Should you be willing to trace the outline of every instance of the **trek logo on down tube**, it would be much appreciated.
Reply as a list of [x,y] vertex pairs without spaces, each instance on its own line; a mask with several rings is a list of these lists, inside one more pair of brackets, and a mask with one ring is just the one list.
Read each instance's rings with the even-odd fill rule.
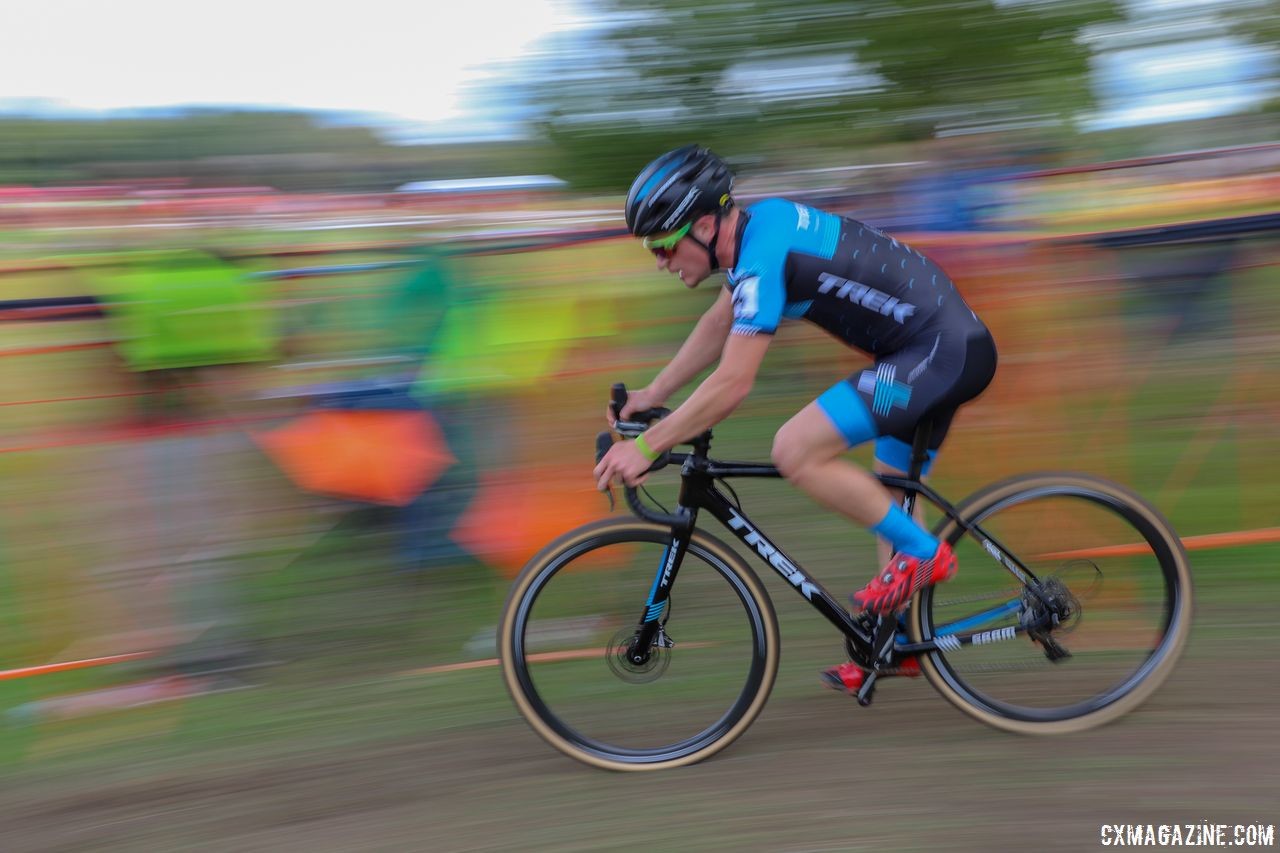
[[728,523],[731,529],[738,533],[746,544],[755,547],[758,553],[785,578],[800,590],[806,599],[811,600],[818,588],[808,580],[802,571],[795,566],[784,556],[747,521],[731,509],[730,513],[731,517]]

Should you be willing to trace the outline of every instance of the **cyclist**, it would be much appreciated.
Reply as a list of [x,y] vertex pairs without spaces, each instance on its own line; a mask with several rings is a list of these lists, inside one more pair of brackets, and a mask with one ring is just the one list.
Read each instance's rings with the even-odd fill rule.
[[[744,209],[733,202],[731,170],[707,148],[688,145],[661,155],[641,171],[630,188],[624,212],[628,228],[656,256],[658,268],[676,275],[691,289],[722,268],[728,276],[724,287],[675,355],[647,387],[632,392],[621,415],[659,405],[717,360],[718,365],[679,406],[635,441],[616,442],[596,468],[597,486],[603,490],[615,478],[634,486],[659,454],[726,418],[746,398],[781,319],[807,319],[850,346],[873,356],[874,365],[839,381],[783,424],[775,436],[770,457],[783,476],[818,502],[873,530],[893,551],[884,570],[850,597],[856,609],[888,614],[904,607],[916,589],[950,578],[957,569],[955,555],[901,508],[901,501],[868,472],[841,456],[848,448],[875,440],[875,470],[902,474],[908,467],[915,425],[927,417],[933,424],[925,472],[932,464],[958,406],[981,394],[994,376],[997,354],[991,335],[938,264],[908,246],[861,222],[780,198],[767,198]],[[857,692],[865,673],[849,661],[823,672],[823,680],[833,688]],[[898,673],[917,676],[918,662],[908,658]]]

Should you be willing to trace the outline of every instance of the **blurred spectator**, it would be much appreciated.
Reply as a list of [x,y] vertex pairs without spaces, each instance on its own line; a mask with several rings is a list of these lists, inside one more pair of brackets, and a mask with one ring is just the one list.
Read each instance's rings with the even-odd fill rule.
[[915,220],[907,226],[919,230],[959,233],[983,231],[1000,227],[1007,190],[1003,182],[1018,172],[1013,155],[1003,149],[999,141],[979,135],[960,135],[938,140],[929,151],[933,166],[907,182],[905,195]]
[[236,601],[234,576],[255,510],[262,506],[253,469],[263,464],[238,422],[239,408],[255,365],[274,358],[276,339],[264,292],[235,267],[206,250],[182,248],[128,253],[94,277],[99,296],[106,307],[122,368],[133,375],[145,393],[134,418],[139,432],[112,446],[101,510],[110,546],[100,550],[93,575],[129,607],[136,627],[152,632],[159,650],[168,649],[161,662],[187,674],[216,674],[225,681],[227,672],[250,665],[255,654]]

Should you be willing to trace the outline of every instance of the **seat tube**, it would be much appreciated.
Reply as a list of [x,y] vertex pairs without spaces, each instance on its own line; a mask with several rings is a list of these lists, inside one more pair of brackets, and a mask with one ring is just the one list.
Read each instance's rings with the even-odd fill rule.
[[[928,460],[928,447],[932,433],[932,422],[924,421],[918,424],[914,434],[908,475],[909,479],[919,482],[922,478],[924,467]],[[903,496],[902,508],[909,516],[913,515],[914,506],[917,498],[917,493],[907,490]]]

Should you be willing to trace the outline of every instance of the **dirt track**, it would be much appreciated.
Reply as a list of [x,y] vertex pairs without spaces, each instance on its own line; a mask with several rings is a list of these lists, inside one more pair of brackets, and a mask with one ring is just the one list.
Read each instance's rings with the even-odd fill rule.
[[[1280,645],[1270,630],[1248,659],[1215,659],[1197,640],[1170,682],[1136,714],[1101,730],[1065,738],[1033,739],[1002,734],[969,721],[937,697],[923,682],[897,682],[881,690],[874,708],[865,711],[840,696],[792,687],[809,679],[805,661],[784,665],[783,683],[760,720],[741,740],[710,762],[683,770],[656,774],[611,774],[582,767],[550,750],[515,717],[487,726],[464,726],[431,736],[308,755],[172,767],[158,775],[57,779],[8,786],[0,816],[5,850],[555,850],[712,850],[813,851],[867,849],[1098,849],[1101,823],[1280,823],[1280,749],[1275,712],[1280,700]],[[1219,629],[1211,648],[1225,648],[1230,638]],[[494,702],[505,701],[495,682]]]

